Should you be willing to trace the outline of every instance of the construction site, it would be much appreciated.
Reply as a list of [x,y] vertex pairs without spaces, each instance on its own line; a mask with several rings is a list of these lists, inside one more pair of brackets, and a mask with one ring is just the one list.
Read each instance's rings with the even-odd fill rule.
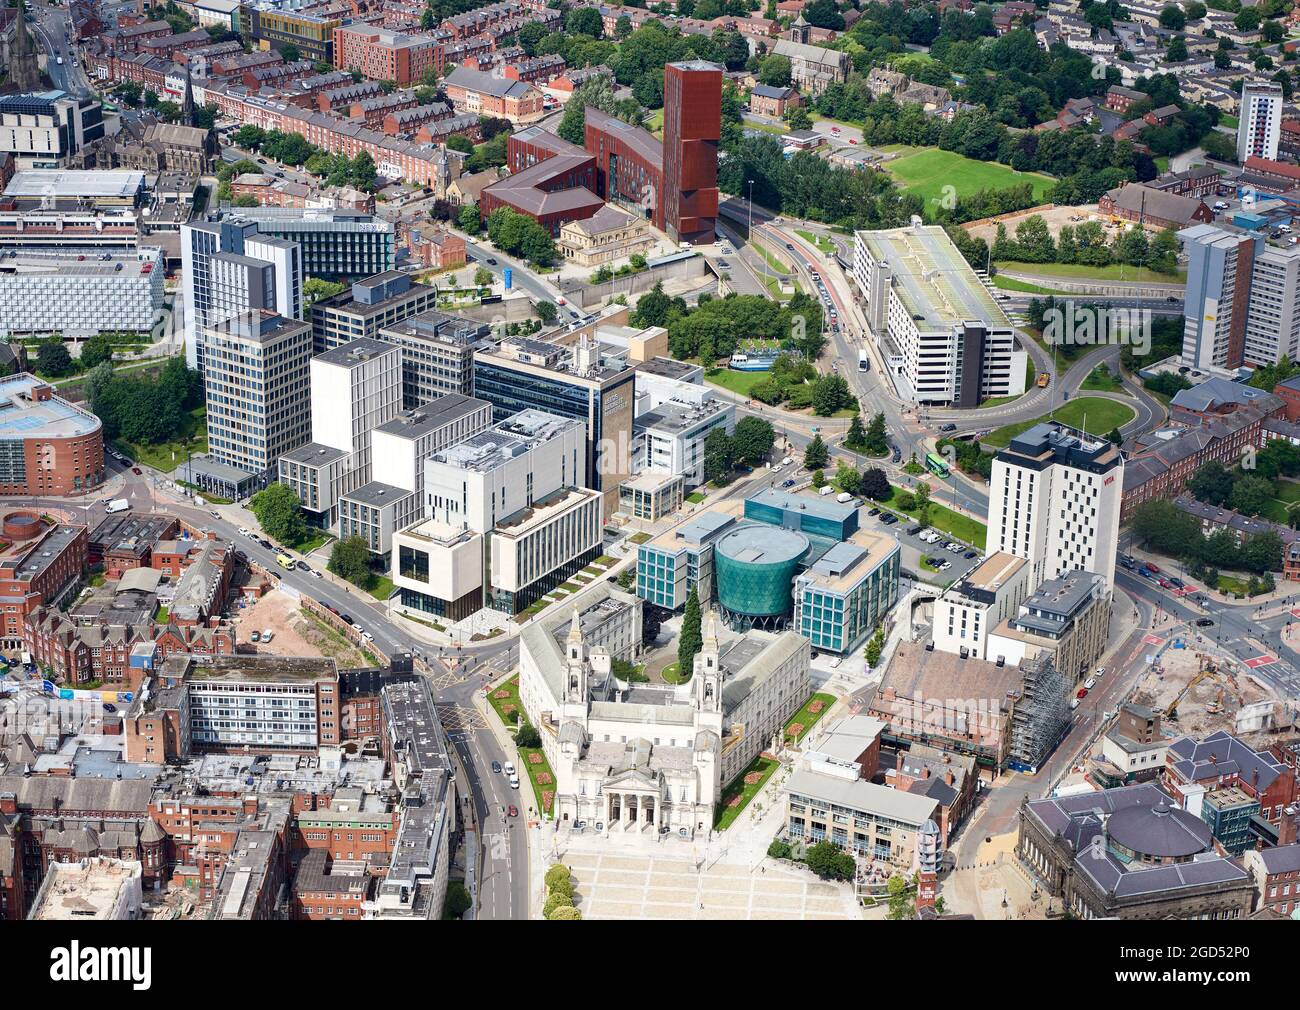
[[1191,648],[1170,647],[1163,651],[1137,684],[1134,701],[1163,714],[1166,733],[1185,734],[1200,738],[1221,730],[1236,734],[1244,730],[1237,724],[1244,710],[1247,718],[1261,706],[1276,701],[1275,697],[1235,661]]

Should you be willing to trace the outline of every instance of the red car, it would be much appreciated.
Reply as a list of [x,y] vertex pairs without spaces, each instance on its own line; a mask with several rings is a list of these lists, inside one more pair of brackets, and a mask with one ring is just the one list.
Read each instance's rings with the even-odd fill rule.
[[1156,563],[1152,562],[1147,562],[1146,567],[1152,572],[1156,573],[1160,573],[1161,571],[1160,567]]
[[510,805],[508,808],[508,816],[513,818],[518,816],[518,808],[514,805]]
[[1161,588],[1169,589],[1173,588],[1172,583],[1168,580],[1164,578],[1161,578],[1157,581]]
[[137,475],[142,475],[142,470],[138,467],[133,467],[132,472]]
[[1082,687],[1076,692],[1076,696],[1078,699],[1082,699],[1086,697],[1088,693],[1088,689],[1086,687]]

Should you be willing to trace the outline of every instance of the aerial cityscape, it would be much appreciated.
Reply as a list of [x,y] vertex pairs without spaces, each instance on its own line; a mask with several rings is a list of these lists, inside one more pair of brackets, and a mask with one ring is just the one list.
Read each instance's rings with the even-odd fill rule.
[[[9,0],[0,19],[0,921],[541,920],[1285,920],[1300,913],[1300,0],[610,0]],[[109,978],[73,951],[65,980]]]

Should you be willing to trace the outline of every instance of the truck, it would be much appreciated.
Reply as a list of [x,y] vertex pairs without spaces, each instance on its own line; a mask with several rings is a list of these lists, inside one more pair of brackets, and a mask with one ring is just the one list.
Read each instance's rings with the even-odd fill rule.
[[131,507],[127,498],[119,498],[111,501],[106,505],[106,514],[112,514],[126,510]]
[[1040,389],[1049,386],[1050,376],[1049,372],[1042,372],[1038,374],[1037,385]]

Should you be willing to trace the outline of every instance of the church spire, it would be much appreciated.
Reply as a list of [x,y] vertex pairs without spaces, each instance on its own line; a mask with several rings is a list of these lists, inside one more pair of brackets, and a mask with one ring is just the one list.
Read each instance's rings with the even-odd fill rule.
[[185,84],[181,112],[182,121],[191,126],[196,126],[196,112],[193,95],[191,67],[187,61],[185,75]]
[[9,78],[13,85],[22,93],[30,93],[38,91],[41,87],[41,78],[34,43],[26,24],[23,10],[21,6],[16,12],[15,38],[10,61]]

